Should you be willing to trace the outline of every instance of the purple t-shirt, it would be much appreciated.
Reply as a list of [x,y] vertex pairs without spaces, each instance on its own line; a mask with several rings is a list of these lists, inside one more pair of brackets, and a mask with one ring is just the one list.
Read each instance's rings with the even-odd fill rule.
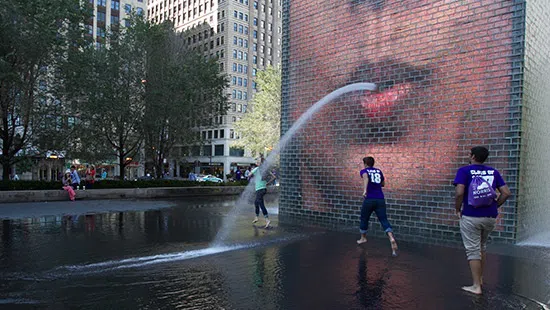
[[382,183],[384,180],[384,176],[381,170],[377,168],[373,167],[368,167],[360,171],[360,175],[362,178],[367,177],[369,181],[367,187],[367,196],[364,198],[373,199],[384,199],[384,195],[382,189]]
[[504,181],[498,170],[488,166],[482,165],[471,165],[462,167],[458,170],[454,181],[454,185],[461,184],[465,185],[462,215],[473,217],[489,217],[496,218],[498,215],[498,205],[496,201],[489,206],[476,208],[468,204],[468,198],[469,186],[472,180],[472,175],[479,175],[485,179],[495,189],[496,189],[505,185]]

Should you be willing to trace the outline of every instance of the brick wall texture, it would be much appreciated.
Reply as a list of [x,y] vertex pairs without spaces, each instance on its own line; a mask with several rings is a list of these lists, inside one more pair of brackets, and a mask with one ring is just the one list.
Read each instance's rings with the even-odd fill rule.
[[[550,144],[539,127],[547,127],[548,105],[542,105],[549,89],[542,77],[548,75],[548,57],[537,54],[539,46],[548,47],[548,23],[539,7],[547,7],[545,0],[532,1],[506,0],[464,0],[460,1],[428,0],[285,0],[284,4],[282,132],[287,131],[296,119],[322,97],[342,86],[357,82],[376,82],[380,90],[376,92],[358,91],[346,94],[320,110],[281,153],[281,174],[280,217],[283,221],[345,229],[358,229],[361,204],[362,180],[359,175],[363,156],[373,156],[387,178],[385,190],[389,219],[399,237],[420,240],[459,240],[460,236],[454,213],[454,188],[452,184],[457,168],[467,164],[470,147],[478,145],[486,145],[491,153],[487,163],[500,170],[514,195],[504,206],[492,239],[498,242],[513,242],[517,239],[518,217],[518,182],[521,151],[536,150],[521,163],[531,171],[540,170],[542,157],[548,153]],[[529,85],[529,104],[523,107],[523,114],[537,115],[530,121],[521,122],[524,73],[523,66],[526,29],[532,45],[527,48],[533,72],[524,72],[539,80]],[[381,234],[381,228],[373,215],[369,234]],[[521,149],[522,129],[533,136]],[[537,194],[530,199],[541,207],[544,198]],[[535,174],[542,182],[548,166]],[[529,195],[529,189],[521,188]]]
[[521,133],[521,156],[518,209],[518,240],[522,240],[550,230],[550,183],[548,179],[550,175],[550,141],[549,137],[550,127],[550,0],[530,0],[526,2],[525,52]]

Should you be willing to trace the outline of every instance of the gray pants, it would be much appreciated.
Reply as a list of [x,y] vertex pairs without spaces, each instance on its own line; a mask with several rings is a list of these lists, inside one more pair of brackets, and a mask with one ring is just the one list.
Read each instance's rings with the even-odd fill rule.
[[460,223],[460,229],[468,260],[481,260],[481,252],[485,252],[488,237],[495,227],[497,219],[488,217],[474,217],[462,216]]

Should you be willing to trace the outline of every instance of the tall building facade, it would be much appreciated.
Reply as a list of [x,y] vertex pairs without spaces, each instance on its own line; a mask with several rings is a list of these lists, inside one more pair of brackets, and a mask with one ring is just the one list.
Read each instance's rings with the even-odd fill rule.
[[93,17],[88,22],[86,26],[88,30],[88,34],[94,38],[94,41],[97,47],[101,47],[105,45],[105,42],[108,31],[112,30],[116,31],[122,26],[127,26],[129,22],[127,18],[129,17],[132,11],[139,15],[142,15],[146,13],[146,0],[89,0],[89,2],[93,8]]
[[221,71],[227,73],[230,78],[230,85],[227,91],[230,99],[230,108],[227,114],[215,120],[216,127],[201,130],[202,139],[207,142],[201,147],[177,147],[166,164],[172,176],[184,177],[191,171],[217,175],[223,178],[238,166],[246,166],[255,161],[248,151],[233,147],[234,142],[240,138],[239,133],[235,131],[233,124],[244,115],[256,91],[256,73],[270,66],[279,66],[281,61],[282,15],[282,0],[149,0],[147,7],[147,16],[150,21],[160,23],[168,20],[172,22],[177,30],[185,33],[189,46],[208,57],[217,57]]

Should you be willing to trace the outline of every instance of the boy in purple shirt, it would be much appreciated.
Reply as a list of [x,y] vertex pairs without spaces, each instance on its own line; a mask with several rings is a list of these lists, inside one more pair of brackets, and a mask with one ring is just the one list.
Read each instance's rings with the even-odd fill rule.
[[[460,168],[457,172],[454,182],[456,187],[455,196],[455,210],[457,215],[460,220],[460,229],[470,267],[474,285],[462,287],[463,290],[476,294],[482,294],[482,276],[485,259],[485,253],[487,240],[489,235],[496,225],[496,219],[498,215],[498,208],[507,200],[511,193],[497,169],[483,164],[488,157],[489,153],[488,149],[484,147],[479,146],[471,148],[470,159],[470,165]],[[480,176],[496,190],[500,193],[497,199],[485,206],[474,207],[468,203],[468,198],[469,188],[473,176]]]
[[365,168],[360,171],[360,175],[363,180],[363,194],[364,200],[362,206],[360,228],[361,238],[356,242],[359,244],[365,243],[367,240],[366,235],[371,214],[375,212],[380,222],[390,241],[392,250],[392,255],[397,256],[397,244],[394,237],[392,228],[387,218],[385,199],[382,189],[384,187],[385,183],[384,175],[380,169],[374,167],[375,161],[373,157],[366,157],[362,159]]

